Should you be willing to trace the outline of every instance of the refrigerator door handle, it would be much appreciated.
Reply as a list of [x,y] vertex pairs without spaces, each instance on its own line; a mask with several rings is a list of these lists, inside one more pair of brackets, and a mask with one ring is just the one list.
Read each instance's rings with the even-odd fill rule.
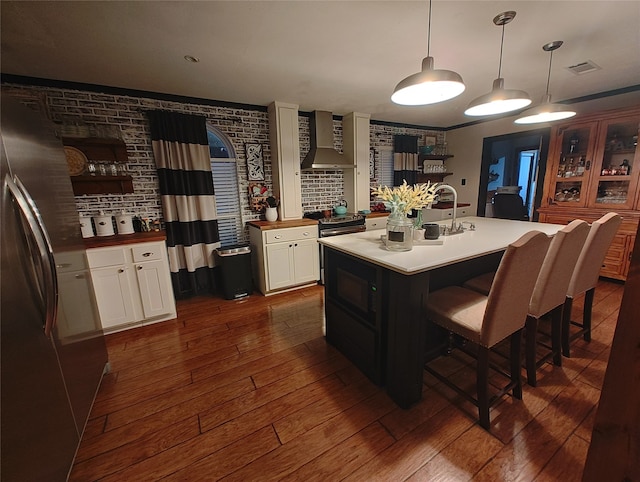
[[12,178],[8,173],[4,181],[20,210],[32,234],[37,246],[43,274],[43,285],[45,309],[45,318],[44,329],[45,333],[48,337],[55,325],[58,303],[58,290],[55,264],[51,242],[41,217],[34,201],[17,175]]

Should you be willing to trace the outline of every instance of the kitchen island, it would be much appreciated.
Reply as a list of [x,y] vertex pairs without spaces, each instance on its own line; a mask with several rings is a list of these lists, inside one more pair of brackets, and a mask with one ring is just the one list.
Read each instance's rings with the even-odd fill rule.
[[472,277],[496,268],[507,246],[528,231],[538,230],[552,236],[564,226],[560,225],[475,217],[459,218],[468,229],[464,233],[439,238],[440,244],[418,242],[410,252],[388,252],[382,243],[380,230],[319,239],[325,252],[325,294],[326,338],[377,384],[386,385],[388,394],[400,407],[407,408],[421,398],[424,360],[441,340],[440,331],[425,319],[425,308],[429,292],[450,285],[459,284]]

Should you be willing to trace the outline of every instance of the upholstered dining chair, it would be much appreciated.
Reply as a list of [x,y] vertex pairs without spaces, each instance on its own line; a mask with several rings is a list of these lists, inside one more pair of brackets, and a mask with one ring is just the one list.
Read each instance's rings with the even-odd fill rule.
[[[511,391],[515,398],[522,399],[522,389],[520,373],[520,346],[530,298],[551,238],[538,231],[530,231],[508,246],[501,260],[488,295],[483,295],[475,291],[458,286],[450,286],[430,293],[427,302],[426,311],[427,319],[470,342],[477,347],[476,389],[476,399],[468,393],[431,367],[429,361],[425,365],[425,370],[459,393],[478,407],[480,425],[485,429],[490,430],[489,408],[505,394]],[[489,350],[508,336],[510,340],[510,358],[509,383],[493,396],[489,397]]]
[[[527,383],[532,386],[537,386],[536,370],[552,357],[554,365],[561,366],[562,362],[561,339],[563,310],[569,285],[577,261],[590,229],[589,224],[581,220],[574,220],[570,224],[558,231],[551,241],[550,245],[545,257],[532,294],[526,319],[525,356],[527,375]],[[551,320],[551,345],[550,350],[537,360],[538,334],[538,323],[540,319],[549,313]],[[494,273],[487,273],[464,282],[463,287],[472,289],[484,294],[488,294],[493,280]]]
[[[585,341],[591,342],[591,319],[593,302],[595,290],[599,277],[599,273],[608,250],[622,221],[621,216],[614,212],[610,212],[593,222],[586,240],[579,256],[569,284],[563,310],[562,323],[562,351],[564,356],[570,357],[570,342],[582,335]],[[573,300],[583,293],[585,293],[582,321],[581,323],[571,320],[571,315]],[[578,330],[571,334],[571,326],[577,326]]]

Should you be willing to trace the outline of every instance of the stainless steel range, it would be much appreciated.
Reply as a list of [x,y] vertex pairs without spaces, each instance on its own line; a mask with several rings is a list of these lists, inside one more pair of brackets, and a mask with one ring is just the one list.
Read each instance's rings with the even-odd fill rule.
[[[361,232],[366,230],[365,219],[365,215],[348,213],[343,215],[334,215],[326,218],[322,212],[304,213],[304,217],[318,220],[319,232],[319,238]],[[324,261],[323,248],[321,245],[320,250],[320,282],[324,285]]]

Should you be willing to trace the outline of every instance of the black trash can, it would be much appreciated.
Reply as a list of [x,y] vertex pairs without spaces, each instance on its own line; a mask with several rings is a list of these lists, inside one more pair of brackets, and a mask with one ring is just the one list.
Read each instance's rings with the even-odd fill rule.
[[220,276],[223,294],[226,299],[238,299],[250,295],[252,291],[251,250],[249,246],[244,244],[222,247],[217,249],[216,254],[220,271]]

